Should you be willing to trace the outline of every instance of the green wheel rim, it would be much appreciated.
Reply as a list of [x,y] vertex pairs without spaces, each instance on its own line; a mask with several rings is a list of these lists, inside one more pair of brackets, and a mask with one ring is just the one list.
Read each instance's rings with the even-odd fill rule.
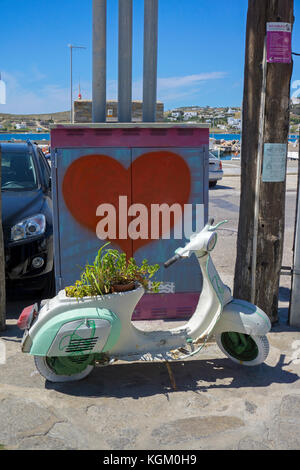
[[221,339],[222,345],[227,352],[234,358],[244,362],[249,361],[255,360],[258,355],[259,351],[256,343],[251,336],[245,334],[233,332],[226,332],[221,334]]
[[86,369],[93,361],[94,355],[80,355],[78,356],[74,356],[52,357],[47,357],[46,362],[48,366],[55,374],[60,375],[70,376],[75,374],[80,373]]

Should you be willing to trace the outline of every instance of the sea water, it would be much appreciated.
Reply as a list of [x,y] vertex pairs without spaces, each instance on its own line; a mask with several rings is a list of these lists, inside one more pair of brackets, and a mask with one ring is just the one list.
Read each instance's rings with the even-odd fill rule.
[[26,140],[40,141],[44,140],[46,141],[50,141],[50,135],[48,134],[43,134],[41,133],[37,134],[33,134],[27,133],[23,134],[19,133],[15,134],[9,134],[1,133],[0,136],[0,141],[17,140],[28,141]]

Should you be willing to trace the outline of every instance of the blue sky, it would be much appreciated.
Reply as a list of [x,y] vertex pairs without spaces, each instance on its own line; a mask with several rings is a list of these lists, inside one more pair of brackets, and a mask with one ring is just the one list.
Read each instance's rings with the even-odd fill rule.
[[[78,95],[78,85],[80,80],[83,98],[91,99],[92,53],[92,0],[1,0],[0,7],[1,18],[0,43],[0,70],[7,85],[7,105],[0,105],[0,112],[19,113],[49,113],[69,109],[69,81],[70,73],[68,44],[87,46],[87,50],[75,50],[73,58],[74,94]],[[185,105],[216,106],[240,106],[242,99],[246,21],[248,0],[159,0],[158,99],[165,103],[165,110]],[[108,61],[107,66],[108,98],[117,99],[118,25],[118,0],[108,0]],[[142,99],[143,39],[143,0],[133,0],[134,5],[133,64],[133,99]],[[295,0],[295,21],[293,37],[293,50],[300,53],[300,2]],[[293,80],[300,80],[300,57],[295,57]]]

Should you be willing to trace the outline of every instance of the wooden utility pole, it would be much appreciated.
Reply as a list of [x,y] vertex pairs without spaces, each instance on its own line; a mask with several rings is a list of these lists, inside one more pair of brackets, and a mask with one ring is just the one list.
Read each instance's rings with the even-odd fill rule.
[[[267,313],[272,323],[278,321],[278,297],[280,273],[282,261],[284,232],[286,180],[279,182],[262,182],[262,168],[257,169],[260,137],[262,133],[262,144],[288,143],[290,103],[290,84],[293,65],[281,63],[267,63],[264,98],[263,90],[264,85],[263,74],[263,59],[267,22],[280,22],[293,23],[293,0],[249,0],[248,7],[244,83],[242,156],[241,161],[241,199],[234,286],[234,296],[249,301],[253,300],[251,295],[253,264],[253,242],[257,240],[256,249],[254,302]],[[259,177],[259,201],[257,219],[255,224],[255,201],[257,193],[257,173]],[[263,98],[266,105],[261,106]],[[254,236],[257,227],[257,238]]]
[[[6,300],[5,279],[5,267],[4,244],[3,238],[2,221],[2,198],[0,192],[0,331],[5,330],[6,322]],[[1,174],[2,176],[1,168],[2,160],[1,149],[0,145],[0,189],[1,187]]]

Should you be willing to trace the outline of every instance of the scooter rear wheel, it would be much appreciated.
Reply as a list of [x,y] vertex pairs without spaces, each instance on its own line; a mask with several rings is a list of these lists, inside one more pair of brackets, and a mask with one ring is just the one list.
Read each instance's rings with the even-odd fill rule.
[[90,374],[94,367],[94,366],[90,364],[86,355],[86,362],[84,362],[84,358],[81,355],[82,359],[81,366],[79,361],[74,361],[74,357],[53,358],[42,356],[34,356],[35,365],[40,374],[47,380],[53,382],[66,382],[82,380]]
[[225,332],[216,335],[216,341],[219,347],[225,355],[233,361],[233,362],[247,366],[254,366],[263,363],[267,358],[269,351],[269,343],[266,336],[258,336],[250,335],[234,332]]

